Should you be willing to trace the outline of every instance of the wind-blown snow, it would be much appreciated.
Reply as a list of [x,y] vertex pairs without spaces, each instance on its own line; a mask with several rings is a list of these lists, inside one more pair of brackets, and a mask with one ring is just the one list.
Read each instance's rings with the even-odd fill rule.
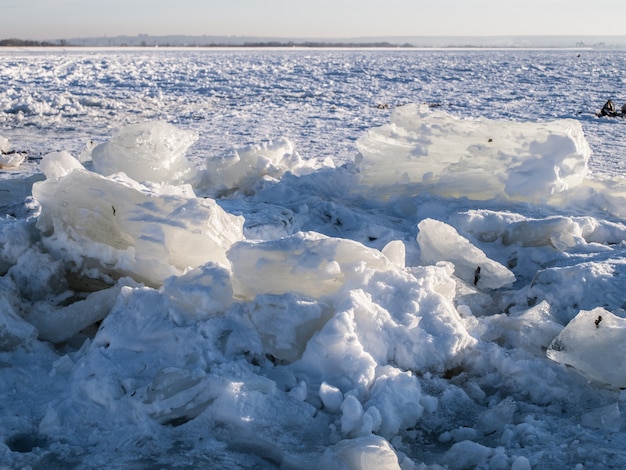
[[555,51],[262,51],[210,51],[6,52],[0,100],[0,148],[4,156],[23,155],[24,159],[0,175],[0,202],[6,214],[0,221],[0,462],[9,468],[101,467],[434,469],[439,468],[619,468],[626,464],[623,406],[626,371],[619,351],[624,339],[625,184],[616,160],[624,121],[595,117],[589,107],[602,105],[607,73],[597,74],[596,101],[576,101],[579,111],[553,111],[582,86],[574,72],[590,78],[597,68],[624,61],[622,53]]

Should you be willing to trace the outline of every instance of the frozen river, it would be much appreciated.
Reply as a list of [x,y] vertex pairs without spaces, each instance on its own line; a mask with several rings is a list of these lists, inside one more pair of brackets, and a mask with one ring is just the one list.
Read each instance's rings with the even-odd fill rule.
[[409,103],[429,103],[460,117],[481,117],[524,121],[572,117],[581,121],[593,151],[590,168],[610,173],[621,172],[626,149],[622,134],[623,123],[596,119],[594,115],[609,98],[620,107],[624,102],[626,54],[620,51],[566,50],[501,50],[483,51],[367,50],[349,51],[309,50],[137,50],[2,51],[0,114],[3,134],[36,157],[55,149],[80,151],[84,141],[107,137],[118,126],[143,120],[163,119],[200,132],[200,143],[191,151],[194,156],[214,155],[229,148],[280,136],[291,138],[305,158],[354,159],[354,142],[365,129],[388,122],[391,109]]

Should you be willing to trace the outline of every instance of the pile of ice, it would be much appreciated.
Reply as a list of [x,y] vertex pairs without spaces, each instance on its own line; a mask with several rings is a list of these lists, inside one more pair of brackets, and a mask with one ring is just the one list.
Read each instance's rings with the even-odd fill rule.
[[[620,260],[626,228],[622,223],[574,216],[527,217],[509,210],[461,209],[442,197],[539,201],[585,183],[587,145],[573,122],[528,124],[463,121],[440,113],[425,115],[411,106],[398,109],[391,125],[375,129],[360,141],[359,184],[389,198],[416,189],[433,191],[440,199],[418,196],[401,207],[376,201],[366,210],[354,209],[362,194],[355,197],[350,183],[315,193],[315,176],[285,176],[306,167],[287,140],[240,150],[192,179],[206,191],[238,198],[223,201],[197,195],[198,187],[183,182],[192,172],[182,153],[195,138],[161,123],[129,127],[92,151],[93,162],[81,163],[65,151],[47,155],[40,164],[46,179],[33,185],[35,218],[3,221],[0,227],[0,350],[7,354],[41,347],[41,339],[57,345],[45,381],[54,397],[40,411],[38,431],[47,441],[92,446],[110,426],[106,442],[125,453],[152,458],[154,447],[128,435],[158,435],[180,426],[207,439],[195,443],[190,453],[237,452],[289,468],[413,468],[417,467],[407,453],[418,432],[439,432],[438,445],[450,445],[441,462],[453,467],[530,468],[520,440],[514,399],[493,395],[486,404],[487,390],[518,388],[536,402],[564,397],[558,379],[569,373],[547,358],[570,366],[595,380],[613,387],[626,387],[626,362],[604,364],[600,358],[625,341],[623,320],[609,311],[619,312],[626,266]],[[254,239],[245,237],[244,221],[263,207],[280,203],[292,219],[291,233],[256,231]],[[476,414],[474,424],[462,427],[442,417],[467,404]],[[613,430],[622,419],[614,407],[601,412],[609,424],[588,418],[591,426]],[[375,208],[394,214],[376,226],[378,237],[364,221]],[[320,233],[329,227],[353,239]]]
[[277,181],[288,171],[297,174],[303,174],[314,169],[315,165],[306,161],[295,151],[294,144],[289,140],[283,137],[275,140],[230,150],[217,157],[207,159],[206,168],[202,175],[202,180],[199,184],[209,195],[218,196],[231,195],[236,192],[250,194],[265,181]]

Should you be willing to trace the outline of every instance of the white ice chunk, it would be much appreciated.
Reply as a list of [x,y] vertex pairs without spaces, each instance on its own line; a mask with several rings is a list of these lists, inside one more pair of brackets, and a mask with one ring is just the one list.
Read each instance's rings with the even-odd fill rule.
[[370,391],[370,398],[365,404],[365,409],[375,406],[381,416],[381,425],[378,431],[382,436],[390,439],[400,431],[415,425],[421,417],[424,409],[421,403],[422,396],[420,384],[416,376],[408,372],[403,372],[398,369],[387,366],[384,373],[377,377]]
[[[452,304],[432,289],[432,280],[427,275],[419,279],[403,271],[376,272],[363,289],[355,289],[346,294],[337,294],[336,305],[337,313],[309,341],[300,361],[296,365],[299,374],[305,375],[310,383],[320,383],[324,381],[338,388],[344,393],[352,391],[363,393],[371,388],[377,377],[383,373],[390,376],[395,375],[380,366],[391,364],[404,370],[419,371],[442,371],[455,362],[475,341],[466,330],[464,324]],[[388,380],[378,387],[398,393],[410,379]],[[388,409],[383,405],[380,414]]]
[[11,147],[8,139],[2,136],[0,136],[0,153],[8,153],[11,149]]
[[270,354],[280,361],[293,362],[301,356],[309,340],[315,332],[319,331],[331,316],[323,304],[300,298],[292,294],[276,295],[266,294],[257,296],[246,308],[251,321],[259,333],[266,353]]
[[493,454],[495,450],[472,441],[466,440],[454,444],[445,454],[443,460],[450,468],[462,469],[479,468],[489,468],[487,464],[488,460]]
[[41,161],[39,166],[40,170],[46,177],[46,178],[51,180],[65,176],[76,169],[84,169],[84,166],[67,151],[60,152],[54,152],[46,155]]
[[552,216],[540,219],[527,217],[509,212],[501,212],[479,209],[456,214],[453,218],[455,226],[467,233],[471,233],[477,239],[483,241],[494,241],[500,237],[504,245],[519,245],[526,247],[551,246],[559,250],[563,251],[589,243],[616,244],[626,239],[626,226],[622,223],[618,223],[587,216],[574,217]]
[[621,388],[626,388],[626,356],[620,352],[626,341],[626,319],[618,317],[603,308],[599,307],[592,310],[581,310],[576,316],[551,343],[547,352],[547,356],[554,361],[571,366],[585,376],[598,382]]
[[484,252],[472,244],[452,227],[440,221],[432,219],[424,219],[418,225],[417,241],[420,248],[422,262],[426,264],[435,264],[441,261],[449,261],[454,265],[456,276],[480,288],[496,289],[513,285],[515,279],[514,274],[507,268],[501,264],[488,258]]
[[200,266],[211,261],[228,266],[226,251],[232,243],[243,238],[243,217],[229,215],[212,199],[195,197],[189,186],[142,185],[121,175],[106,177],[78,168],[62,177],[35,183],[32,188],[33,196],[41,205],[41,212],[36,225],[44,233],[44,245],[66,261],[81,266],[88,260],[96,261],[102,270],[121,275],[130,275],[137,280],[160,286],[164,279],[172,275],[180,275],[186,268]]
[[518,456],[514,461],[511,467],[511,470],[532,470],[532,468],[530,462],[527,457],[523,456]]
[[14,152],[12,153],[0,153],[0,169],[16,169],[22,164],[26,157],[23,153]]
[[142,400],[152,418],[163,424],[168,424],[174,426],[182,424],[196,417],[210,405],[217,398],[217,392],[210,387],[210,382],[205,380],[206,374],[200,370],[192,371],[186,368],[166,367],[158,371],[143,393]]
[[514,314],[498,314],[487,317],[483,320],[488,327],[481,337],[484,341],[498,341],[498,343],[511,348],[523,348],[538,356],[542,356],[552,341],[563,329],[562,325],[558,323],[551,311],[550,306],[547,302],[543,301],[537,305],[527,310]]
[[569,119],[547,122],[515,122],[484,119],[470,120],[459,119],[440,111],[431,112],[426,106],[408,105],[394,109],[390,124],[371,129],[357,141],[362,159],[358,163],[360,183],[368,193],[389,196],[413,193],[426,189],[445,197],[465,197],[476,200],[498,198],[523,201],[544,201],[552,195],[579,185],[588,172],[587,163],[591,152],[579,121]]
[[279,294],[291,292],[316,298],[333,293],[366,268],[385,271],[395,268],[381,252],[367,247],[355,241],[347,239],[332,238],[313,232],[301,232],[292,236],[277,240],[258,242],[245,241],[234,244],[227,254],[233,266],[236,294],[245,298],[251,298],[260,293],[270,293]]
[[199,138],[195,132],[179,129],[173,125],[160,121],[135,124],[119,129],[108,142],[95,146],[92,151],[92,159],[95,170],[105,176],[121,172],[137,181],[151,181],[161,183],[178,183],[190,181],[194,176],[195,171],[184,156],[187,150]]
[[352,312],[339,312],[318,332],[309,341],[301,359],[297,364],[297,370],[308,376],[311,383],[324,381],[332,384],[344,393],[355,388],[360,391],[368,389],[375,378],[377,362],[367,350],[369,345],[366,339],[359,337]]
[[175,308],[175,315],[182,320],[186,318],[197,320],[203,319],[224,312],[233,300],[233,294],[230,271],[214,263],[207,264],[191,270],[181,276],[173,276],[165,280],[163,290],[170,302]]
[[344,435],[353,435],[358,432],[361,425],[364,412],[361,402],[353,395],[347,395],[342,403],[340,408],[342,413],[341,418],[341,430]]
[[331,385],[325,382],[322,382],[319,388],[319,395],[321,399],[325,409],[332,413],[337,413],[340,409],[342,403],[344,399],[343,393],[338,388]]
[[21,345],[27,345],[33,342],[37,336],[37,330],[16,313],[10,303],[4,295],[0,295],[0,351],[9,351],[14,349]]

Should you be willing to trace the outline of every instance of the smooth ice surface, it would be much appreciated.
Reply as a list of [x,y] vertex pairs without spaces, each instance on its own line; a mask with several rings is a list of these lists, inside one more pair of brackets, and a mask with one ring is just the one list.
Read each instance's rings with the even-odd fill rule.
[[620,352],[623,342],[626,215],[624,120],[594,115],[623,79],[624,52],[601,50],[229,50],[126,50],[1,50],[0,139],[1,158],[24,157],[18,167],[0,169],[0,468],[104,467],[436,469],[625,468],[624,381]]

